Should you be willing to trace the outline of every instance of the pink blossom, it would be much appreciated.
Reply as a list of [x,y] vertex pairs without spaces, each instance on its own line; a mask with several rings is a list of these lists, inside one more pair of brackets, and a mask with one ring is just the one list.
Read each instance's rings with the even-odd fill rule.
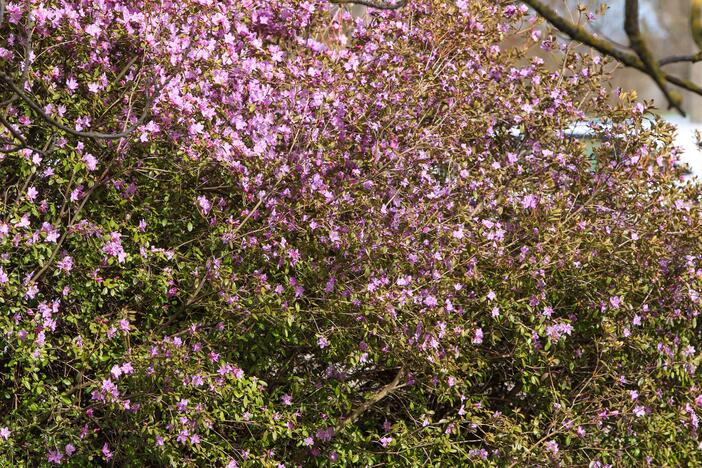
[[533,209],[537,207],[538,200],[537,197],[531,194],[528,194],[522,198],[522,207],[526,209]]
[[73,267],[73,258],[68,255],[66,255],[60,260],[56,264],[58,269],[65,272],[66,273],[70,273]]
[[108,460],[110,460],[113,456],[113,454],[109,447],[108,443],[105,443],[102,448],[101,451],[104,457]]
[[212,206],[209,200],[204,196],[198,196],[197,199],[198,204],[201,209],[206,216],[210,211],[212,207]]
[[38,190],[34,186],[30,186],[27,191],[27,197],[30,201],[34,202],[38,194]]
[[63,454],[58,450],[49,450],[47,456],[47,460],[49,463],[56,464],[61,464],[63,458]]
[[98,162],[96,158],[91,154],[90,153],[86,153],[83,157],[82,159],[84,163],[85,163],[88,170],[89,171],[95,171],[97,167]]
[[474,337],[473,335],[472,343],[476,345],[482,344],[484,335],[483,330],[480,328],[476,328],[474,332]]
[[610,297],[609,301],[613,309],[619,309],[622,302],[622,298],[619,296],[614,296]]

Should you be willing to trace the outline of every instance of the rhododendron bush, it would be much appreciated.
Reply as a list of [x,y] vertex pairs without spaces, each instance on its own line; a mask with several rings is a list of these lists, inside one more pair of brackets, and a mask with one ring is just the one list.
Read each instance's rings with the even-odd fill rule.
[[[548,33],[538,34],[528,10],[513,1],[414,1],[396,11],[371,11],[361,17],[321,0],[160,0],[15,0],[2,3],[0,33],[0,458],[4,464],[197,466],[424,465],[681,465],[702,460],[698,431],[702,408],[699,313],[702,266],[700,191],[695,182],[682,181],[670,129],[624,92],[612,101],[604,61],[577,53]],[[571,128],[588,121],[596,140],[587,145],[571,137]]]

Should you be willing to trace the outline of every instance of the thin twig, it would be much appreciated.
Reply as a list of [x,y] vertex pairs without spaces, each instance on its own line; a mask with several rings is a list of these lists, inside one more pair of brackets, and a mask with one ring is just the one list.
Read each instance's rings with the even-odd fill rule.
[[14,93],[22,99],[33,110],[44,120],[51,125],[65,132],[78,137],[97,139],[112,140],[121,139],[129,135],[141,125],[142,125],[149,115],[149,110],[153,100],[147,93],[147,97],[142,114],[135,124],[126,130],[118,133],[86,132],[79,131],[58,122],[43,111],[40,106],[25,94],[23,90],[18,87],[7,74],[0,72],[0,80],[10,87]]
[[625,10],[624,29],[630,41],[631,46],[638,56],[646,68],[646,74],[651,77],[662,92],[667,100],[670,106],[676,109],[683,117],[685,114],[681,107],[682,98],[679,94],[669,90],[664,76],[659,66],[645,40],[641,32],[639,24],[639,9],[638,0],[626,0],[625,5]]
[[[608,41],[592,34],[583,26],[574,24],[561,16],[553,9],[540,0],[521,0],[532,8],[543,18],[554,27],[567,35],[572,39],[580,42],[593,48],[604,55],[613,58],[626,66],[634,68],[650,76],[647,67],[637,55],[632,53],[620,50]],[[702,88],[689,80],[684,79],[667,73],[663,73],[663,78],[670,83],[699,95],[702,95]]]
[[345,426],[353,423],[364,413],[374,405],[392,393],[401,386],[400,381],[403,377],[405,372],[404,367],[401,367],[392,381],[372,396],[370,400],[367,401],[354,410],[350,415],[339,423],[336,428],[336,432],[340,432]]
[[360,5],[375,9],[384,10],[396,10],[401,8],[405,6],[408,0],[398,0],[394,2],[390,2],[381,0],[329,0],[334,4],[340,5],[347,4],[353,4]]

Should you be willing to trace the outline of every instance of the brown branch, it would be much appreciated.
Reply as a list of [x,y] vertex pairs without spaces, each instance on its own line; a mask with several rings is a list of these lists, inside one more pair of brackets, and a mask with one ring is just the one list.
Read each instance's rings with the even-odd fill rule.
[[349,416],[341,421],[337,426],[335,430],[336,432],[340,432],[344,427],[355,422],[359,417],[374,405],[392,393],[401,386],[400,381],[404,375],[404,367],[401,367],[392,381],[376,393],[367,401],[354,410]]
[[15,130],[13,126],[0,114],[0,123],[21,143],[22,147],[26,147],[27,143],[22,134]]
[[638,0],[626,0],[625,5],[625,11],[624,28],[630,42],[631,46],[645,66],[647,75],[651,77],[664,95],[670,106],[676,109],[683,117],[685,114],[681,107],[682,97],[677,93],[669,90],[664,76],[659,66],[647,44],[641,32],[639,24],[639,7]]
[[31,146],[26,140],[23,135],[13,128],[9,121],[0,113],[0,124],[6,128],[14,138],[18,140],[21,144],[12,146],[10,149],[4,149],[0,150],[0,152],[9,154],[26,148],[31,150],[42,155],[42,156],[46,156],[47,152],[38,148]]
[[396,0],[395,2],[391,2],[380,0],[330,0],[331,3],[339,5],[348,4],[353,4],[365,6],[371,8],[382,10],[396,10],[401,8],[405,6],[408,0]]
[[7,74],[0,72],[0,80],[12,89],[11,90],[44,120],[51,125],[61,130],[74,136],[86,138],[109,140],[114,140],[123,138],[129,135],[141,125],[142,125],[149,115],[149,109],[153,100],[147,93],[146,103],[142,114],[135,124],[123,131],[118,133],[84,132],[75,129],[62,124],[48,115],[44,111],[39,105],[26,95],[24,91],[17,86]]
[[695,54],[685,55],[681,55],[666,57],[660,60],[659,61],[659,66],[663,66],[665,65],[683,62],[688,62],[693,64],[702,61],[702,52],[699,52]]
[[[648,75],[649,75],[647,67],[636,54],[631,53],[620,50],[608,41],[594,35],[586,30],[583,26],[577,25],[569,21],[562,17],[553,9],[540,0],[521,0],[532,8],[542,17],[555,28],[569,36],[570,38],[593,48],[602,54],[613,58],[626,66],[634,68]],[[691,81],[663,72],[663,78],[670,83],[699,95],[702,95],[702,88]]]

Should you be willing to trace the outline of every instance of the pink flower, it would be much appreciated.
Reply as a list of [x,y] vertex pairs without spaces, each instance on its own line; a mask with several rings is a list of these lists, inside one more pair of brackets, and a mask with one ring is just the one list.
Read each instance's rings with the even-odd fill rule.
[[102,453],[107,460],[110,460],[113,456],[113,452],[111,451],[109,446],[108,443],[105,443],[102,448]]
[[553,454],[555,455],[559,452],[559,448],[558,444],[554,441],[549,441],[545,443],[546,448]]
[[388,447],[393,440],[393,438],[389,436],[386,436],[380,439],[380,441],[381,445],[384,447]]
[[16,222],[15,225],[16,228],[26,228],[30,226],[29,216],[25,213],[20,220],[21,221]]
[[78,90],[78,84],[74,77],[69,77],[66,81],[66,86],[71,93],[73,93],[77,88]]
[[120,377],[122,374],[122,370],[120,366],[116,365],[114,365],[111,369],[111,373],[116,379]]
[[58,450],[49,450],[48,454],[47,455],[47,460],[49,463],[56,464],[61,464],[61,462],[63,458],[63,454]]
[[537,203],[538,203],[537,197],[531,194],[527,194],[529,195],[524,196],[521,203],[522,203],[522,207],[526,209],[533,209],[537,207]]
[[57,268],[62,271],[69,274],[73,267],[73,260],[71,256],[66,255],[58,262],[57,263]]
[[201,209],[206,216],[210,211],[212,207],[211,202],[204,196],[198,196],[197,199],[198,204]]
[[84,194],[82,185],[80,185],[74,189],[71,193],[70,196],[70,200],[73,202],[80,200],[83,196]]
[[86,27],[85,30],[86,33],[94,37],[97,37],[101,32],[101,28],[97,23],[93,23]]
[[429,307],[435,307],[438,305],[438,301],[437,300],[434,296],[431,295],[427,295],[424,300],[424,304]]
[[5,439],[3,440],[8,440],[11,434],[11,431],[7,428],[9,427],[4,427],[0,428],[0,438]]
[[484,336],[484,334],[481,328],[477,328],[474,333],[474,336],[472,340],[472,343],[478,345],[478,344],[482,344]]
[[619,309],[622,301],[622,298],[619,296],[614,296],[610,297],[609,301],[613,309]]
[[88,153],[87,153],[83,156],[82,161],[86,164],[87,169],[91,172],[96,170],[98,161],[97,160],[92,154]]
[[38,190],[34,186],[30,186],[27,191],[27,197],[30,201],[34,202],[38,194]]

